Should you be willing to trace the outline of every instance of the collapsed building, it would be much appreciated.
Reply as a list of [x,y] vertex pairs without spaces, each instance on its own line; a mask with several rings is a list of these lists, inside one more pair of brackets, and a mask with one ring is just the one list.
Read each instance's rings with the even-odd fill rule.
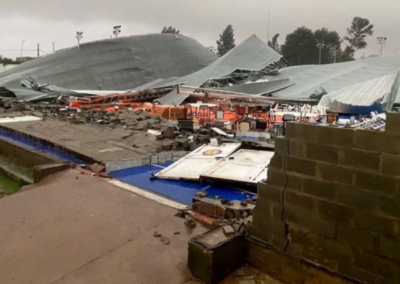
[[[194,226],[192,217],[219,228],[191,240],[189,247],[189,266],[193,274],[207,283],[217,283],[246,261],[283,282],[301,284],[323,274],[321,283],[347,283],[354,280],[363,283],[398,283],[398,241],[399,212],[397,204],[398,173],[398,114],[389,114],[386,128],[386,115],[369,114],[392,110],[398,96],[400,57],[370,58],[352,62],[315,66],[286,67],[284,58],[256,36],[252,36],[219,59],[192,39],[178,35],[147,35],[89,43],[32,61],[0,74],[0,96],[21,102],[17,115],[9,102],[0,104],[0,140],[5,139],[3,154],[16,155],[18,159],[25,158],[27,152],[34,156],[35,180],[76,163],[81,173],[111,178],[111,183],[147,197],[153,193],[157,200],[181,209],[191,205],[191,211],[180,211],[188,228]],[[329,119],[330,113],[325,113],[312,123],[308,115],[314,107],[351,116],[343,125]],[[278,124],[283,132],[273,132]],[[58,157],[51,160],[47,155]]]

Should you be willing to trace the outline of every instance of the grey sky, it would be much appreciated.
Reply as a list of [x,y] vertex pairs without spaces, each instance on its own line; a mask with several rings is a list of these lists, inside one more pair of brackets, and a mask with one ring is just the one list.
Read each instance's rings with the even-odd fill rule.
[[281,33],[280,43],[284,42],[286,34],[303,25],[313,29],[325,27],[337,31],[343,37],[354,16],[368,17],[375,26],[374,36],[368,39],[369,45],[367,49],[359,54],[367,56],[379,52],[376,36],[387,36],[388,40],[384,53],[393,55],[400,46],[400,0],[394,0],[203,0],[55,0],[0,0],[0,15],[2,24],[0,28],[0,54],[11,57],[19,56],[22,41],[26,39],[24,55],[34,55],[37,42],[43,51],[51,52],[53,40],[57,49],[68,47],[76,44],[75,33],[78,29],[84,31],[84,42],[102,39],[110,37],[113,25],[122,24],[122,35],[130,35],[160,32],[163,26],[171,25],[181,30],[181,33],[196,39],[205,46],[214,45],[219,34],[229,23],[234,26],[237,43],[254,34],[267,41],[268,11],[271,11],[271,35]]

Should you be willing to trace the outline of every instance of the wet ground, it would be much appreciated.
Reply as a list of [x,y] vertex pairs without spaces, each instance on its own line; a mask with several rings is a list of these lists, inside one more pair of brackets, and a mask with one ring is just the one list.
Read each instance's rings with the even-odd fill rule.
[[[101,179],[80,174],[74,170],[68,170],[50,177],[38,184],[27,187],[24,191],[0,200],[0,284],[24,284],[107,283],[130,284],[135,283],[152,284],[156,283],[171,284],[185,284],[192,278],[186,266],[187,260],[188,242],[191,237],[203,233],[206,229],[198,225],[194,230],[187,229],[182,219],[174,216],[177,211],[116,187]],[[170,243],[166,245],[153,236],[155,230],[169,239]]]

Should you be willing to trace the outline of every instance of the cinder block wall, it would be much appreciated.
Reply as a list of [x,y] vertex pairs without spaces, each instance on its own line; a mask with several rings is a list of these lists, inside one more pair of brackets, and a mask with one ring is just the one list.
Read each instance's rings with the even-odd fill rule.
[[[301,124],[289,124],[285,138],[276,139],[276,153],[270,165],[267,183],[260,183],[258,187],[258,200],[253,215],[254,224],[250,231],[250,237],[261,241],[289,256],[326,269],[335,275],[357,280],[363,283],[400,283],[400,114],[390,113],[387,118],[386,132],[362,130],[341,129]],[[290,283],[302,283],[301,276],[298,281]]]

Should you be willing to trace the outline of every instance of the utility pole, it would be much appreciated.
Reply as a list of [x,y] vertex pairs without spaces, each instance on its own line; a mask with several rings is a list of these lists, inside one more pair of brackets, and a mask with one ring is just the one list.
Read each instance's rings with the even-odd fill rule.
[[319,42],[321,41],[317,41],[317,46],[319,49],[319,65],[321,65],[322,57],[322,50],[325,46],[324,42],[323,41]]
[[38,42],[37,44],[37,56],[39,59],[40,55],[40,46]]
[[334,61],[335,64],[337,61],[337,47],[335,46],[333,47],[332,48],[333,55]]
[[383,56],[383,47],[386,43],[387,39],[387,37],[377,37],[378,42],[380,45],[380,56]]
[[113,33],[116,38],[118,37],[118,36],[121,32],[121,25],[117,26],[114,26],[113,29]]
[[270,40],[270,11],[268,11],[268,42],[267,40],[268,44]]

